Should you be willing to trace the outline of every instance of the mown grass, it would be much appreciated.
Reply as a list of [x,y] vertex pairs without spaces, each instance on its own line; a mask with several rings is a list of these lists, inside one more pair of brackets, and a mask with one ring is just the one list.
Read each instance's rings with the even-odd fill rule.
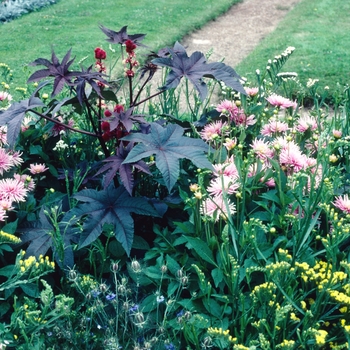
[[140,1],[110,0],[97,1],[91,0],[61,0],[57,3],[40,11],[26,15],[13,21],[0,26],[0,62],[6,63],[15,71],[14,84],[24,84],[28,74],[23,74],[23,67],[39,57],[50,58],[52,47],[60,59],[72,47],[72,56],[76,56],[76,62],[88,56],[86,65],[94,63],[93,50],[98,46],[108,49],[108,44],[105,40],[105,36],[98,27],[99,23],[118,32],[123,25],[128,25],[128,33],[147,33],[144,43],[154,50],[174,43],[185,35],[226,11],[231,6],[240,0],[175,0],[171,1],[163,0],[144,0]]
[[300,81],[305,82],[310,78],[319,80],[320,86],[328,86],[331,91],[336,91],[338,82],[341,86],[350,83],[350,23],[349,19],[350,13],[350,2],[342,0],[303,0],[293,8],[280,23],[277,29],[265,38],[257,48],[242,62],[236,68],[239,73],[249,78],[253,76],[256,68],[265,69],[268,60],[281,53],[289,46],[297,48],[282,70],[298,72]]

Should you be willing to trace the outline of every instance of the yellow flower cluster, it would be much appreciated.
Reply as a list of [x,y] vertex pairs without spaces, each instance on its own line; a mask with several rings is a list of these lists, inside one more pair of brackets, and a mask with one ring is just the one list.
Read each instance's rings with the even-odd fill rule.
[[[44,257],[40,254],[38,261],[35,256],[31,256],[24,260],[20,259],[18,263],[20,268],[21,273],[25,273],[31,269],[32,269],[32,272],[41,272],[53,269],[55,268],[55,263],[51,261],[50,261],[48,256]],[[24,256],[25,252],[20,253]]]
[[276,347],[276,349],[290,350],[294,349],[295,341],[293,340],[288,340],[284,339],[282,343],[278,344]]
[[91,276],[87,275],[81,275],[83,276],[79,276],[79,284],[83,291],[87,292],[98,288],[98,284]]
[[328,263],[323,261],[318,261],[314,267],[310,267],[306,262],[300,263],[296,261],[295,266],[301,270],[301,278],[306,282],[313,281],[318,285],[318,289],[320,290],[324,289],[327,285],[341,283],[348,278],[348,275],[342,271],[338,271],[332,272],[332,265]]
[[229,333],[229,330],[225,330],[225,331],[221,328],[217,328],[209,327],[207,331],[210,337],[222,337],[226,340],[233,343],[237,341],[237,338],[232,337]]
[[277,287],[274,283],[270,282],[265,282],[265,283],[255,286],[251,294],[252,298],[255,303],[259,301],[262,303],[268,303],[272,301],[272,302],[276,299],[276,295],[275,292],[277,288]]
[[272,277],[276,277],[285,275],[284,273],[291,270],[291,264],[285,261],[281,261],[279,262],[273,263],[266,266],[266,272]]
[[342,292],[336,291],[338,290],[329,290],[328,292],[331,297],[336,301],[339,303],[343,304],[350,305],[350,297],[346,294]]
[[318,330],[315,335],[316,344],[319,346],[323,346],[326,342],[326,338],[328,334],[328,332],[324,330]]
[[288,250],[285,250],[281,248],[279,248],[278,253],[280,259],[282,260],[291,261],[292,259],[292,255],[289,254]]
[[17,244],[21,242],[21,239],[12,234],[7,233],[1,230],[0,231],[0,244],[3,243],[8,243]]

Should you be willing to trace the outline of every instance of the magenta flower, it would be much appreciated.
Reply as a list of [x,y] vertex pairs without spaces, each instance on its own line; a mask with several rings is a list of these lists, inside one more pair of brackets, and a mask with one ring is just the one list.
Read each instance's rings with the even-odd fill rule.
[[[59,134],[63,131],[66,131],[66,129],[63,125],[57,124],[55,123],[51,130],[51,135],[55,137],[56,136],[61,135]],[[74,125],[74,121],[73,119],[69,119],[67,124],[69,127],[73,127]],[[64,123],[64,121],[62,117],[60,116],[58,116],[57,119],[59,122]]]
[[303,133],[307,131],[308,130],[313,131],[317,129],[318,127],[317,122],[315,118],[310,116],[302,116],[304,117],[300,117],[298,121],[298,125],[296,126],[296,130]]
[[229,199],[225,199],[220,195],[218,196],[210,197],[205,200],[202,205],[201,209],[201,213],[206,216],[212,217],[215,221],[219,220],[220,217],[224,219],[227,219],[228,215],[233,215],[236,211],[235,205]]
[[282,150],[280,154],[279,161],[280,159],[280,166],[285,167],[288,173],[298,172],[302,169],[303,169],[306,162],[306,156],[300,151],[298,147],[290,147]]
[[15,179],[7,179],[9,178],[0,180],[0,200],[5,200],[17,202],[21,202],[25,201],[25,198],[27,194],[27,190],[22,182]]
[[349,214],[350,214],[350,200],[348,196],[348,194],[344,194],[346,195],[336,197],[336,199],[333,203],[335,207],[343,211],[344,213]]
[[277,133],[282,133],[289,130],[288,124],[287,123],[276,120],[271,120],[268,124],[264,125],[261,130],[261,134],[265,136],[273,136]]
[[41,164],[35,163],[36,164],[31,164],[29,170],[32,175],[33,173],[33,175],[42,173],[49,169],[50,168],[45,167],[45,164]]
[[285,109],[291,107],[294,109],[298,108],[297,107],[297,102],[294,102],[286,98],[276,94],[273,94],[267,98],[266,99],[270,104],[276,107],[278,107],[282,109]]

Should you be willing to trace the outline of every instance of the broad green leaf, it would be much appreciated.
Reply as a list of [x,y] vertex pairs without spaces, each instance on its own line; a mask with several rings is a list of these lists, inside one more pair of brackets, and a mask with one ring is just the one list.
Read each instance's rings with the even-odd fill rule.
[[214,259],[213,253],[212,252],[209,248],[205,242],[198,238],[188,237],[186,237],[191,249],[191,248],[195,250],[195,251],[199,256],[202,259],[209,263],[210,263],[215,266],[218,267]]
[[214,281],[215,287],[219,287],[217,286],[223,281],[224,277],[222,270],[220,268],[216,268],[211,271],[211,274]]

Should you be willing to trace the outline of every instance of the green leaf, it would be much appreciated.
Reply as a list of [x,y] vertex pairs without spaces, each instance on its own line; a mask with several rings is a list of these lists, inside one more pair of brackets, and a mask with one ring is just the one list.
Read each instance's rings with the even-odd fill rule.
[[203,303],[206,309],[209,313],[211,315],[219,319],[221,318],[223,310],[219,303],[213,299],[203,299]]
[[157,305],[156,299],[156,295],[152,294],[148,296],[141,302],[140,309],[145,313],[150,312],[156,309]]
[[194,249],[201,259],[205,260],[206,262],[210,263],[215,266],[218,267],[214,259],[213,253],[212,252],[209,248],[205,242],[198,238],[188,237],[186,237],[188,242],[190,245],[189,249]]
[[20,287],[23,291],[26,294],[31,297],[35,298],[39,296],[39,292],[38,287],[36,284],[32,283],[29,283],[25,284],[21,284]]
[[223,281],[224,277],[224,275],[221,269],[217,268],[216,268],[212,270],[211,274],[214,281],[215,286],[218,287],[219,284]]
[[4,316],[11,307],[11,305],[9,303],[5,302],[1,302],[0,305],[0,317]]
[[179,159],[185,158],[190,160],[198,167],[212,169],[212,165],[208,160],[205,155],[208,150],[208,146],[204,141],[182,136],[185,130],[177,124],[170,124],[163,128],[163,127],[156,123],[151,123],[151,133],[147,134],[137,133],[126,136],[122,139],[133,142],[140,142],[130,152],[123,163],[135,163],[141,159],[154,155],[156,156],[156,165],[163,177],[166,186],[170,192],[177,180],[180,172]]
[[169,270],[175,277],[177,272],[177,271],[181,270],[181,266],[169,255],[167,255],[166,258],[166,263]]

